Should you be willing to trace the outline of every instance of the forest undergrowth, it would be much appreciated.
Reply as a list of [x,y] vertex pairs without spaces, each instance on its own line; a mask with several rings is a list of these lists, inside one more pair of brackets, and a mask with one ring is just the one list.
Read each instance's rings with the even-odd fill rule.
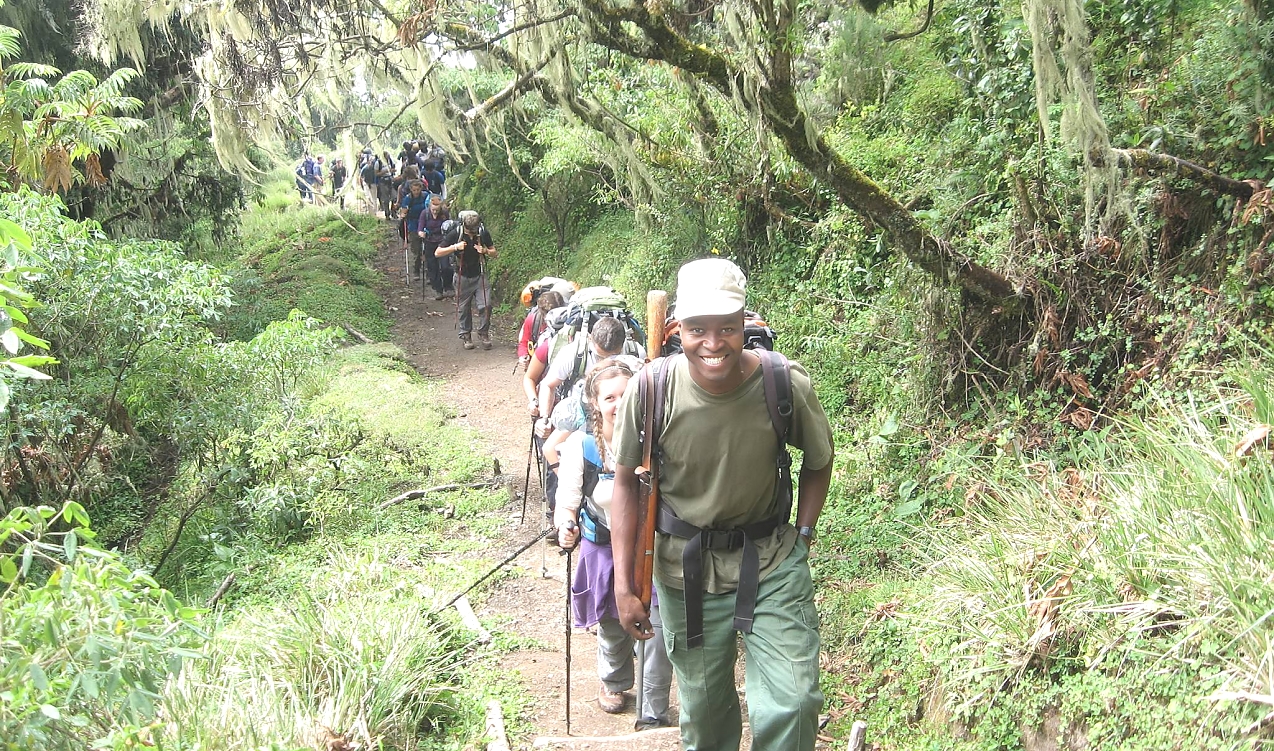
[[[810,267],[806,249],[779,246],[752,272],[748,300],[779,333],[779,348],[807,365],[836,432],[836,472],[813,561],[822,618],[829,736],[845,737],[853,720],[867,719],[876,749],[1247,749],[1264,747],[1270,732],[1274,668],[1270,618],[1274,611],[1274,572],[1269,561],[1273,457],[1269,443],[1271,354],[1260,326],[1218,343],[1209,331],[1177,341],[1179,356],[1157,376],[1132,384],[1126,400],[1080,428],[1067,417],[1076,400],[1064,390],[1031,393],[1001,386],[979,396],[951,395],[949,344],[960,324],[945,318],[943,295],[921,292],[913,268],[823,252],[803,279],[792,270]],[[617,287],[632,300],[642,300],[648,288],[674,289],[677,265],[698,253],[739,253],[677,240],[675,221],[659,236],[646,235],[621,213],[587,224],[567,261],[553,245],[533,196],[519,210],[485,203],[487,221],[504,233],[499,268],[511,281],[548,274]],[[472,192],[475,203],[496,192],[486,183]]]
[[[478,436],[453,424],[436,385],[418,375],[395,345],[353,343],[339,324],[385,339],[388,325],[369,262],[382,235],[380,223],[363,215],[301,205],[285,179],[268,187],[245,218],[240,252],[189,260],[168,243],[109,242],[93,227],[63,218],[55,201],[28,193],[6,195],[3,213],[26,228],[52,269],[75,261],[74,273],[37,275],[33,289],[45,306],[32,312],[33,329],[50,338],[54,380],[17,384],[10,404],[24,416],[27,481],[15,480],[0,524],[3,656],[0,673],[0,747],[15,749],[103,748],[230,749],[362,748],[453,749],[483,734],[485,701],[499,697],[512,717],[521,704],[513,683],[486,664],[500,653],[466,651],[470,637],[452,612],[435,612],[445,595],[475,577],[507,496],[503,488],[474,487],[432,494],[427,501],[385,503],[406,489],[491,481],[491,463]],[[111,329],[90,327],[90,312],[101,305],[134,325]],[[67,488],[66,460],[91,455],[70,473],[81,486]],[[122,343],[108,334],[142,328],[142,335]],[[70,422],[101,430],[70,430]]]

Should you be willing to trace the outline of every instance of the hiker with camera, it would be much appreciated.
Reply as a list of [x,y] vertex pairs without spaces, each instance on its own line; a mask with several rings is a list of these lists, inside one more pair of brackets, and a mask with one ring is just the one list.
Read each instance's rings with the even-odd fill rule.
[[498,255],[492,239],[476,211],[468,210],[459,212],[459,224],[446,234],[435,252],[437,258],[452,257],[456,273],[457,314],[459,335],[465,350],[475,349],[472,337],[474,329],[473,318],[475,310],[478,318],[477,331],[483,350],[489,350],[492,346],[489,333],[492,301],[490,288],[485,271],[486,260]]
[[[832,476],[833,446],[830,425],[803,367],[772,352],[744,349],[745,276],[727,259],[713,258],[689,262],[679,270],[675,316],[680,323],[682,353],[653,362],[629,383],[614,430],[616,470],[610,515],[615,571],[633,572],[639,555],[653,541],[654,582],[662,612],[665,642],[680,686],[682,748],[697,751],[738,751],[742,732],[741,707],[733,676],[740,633],[746,656],[746,678],[752,749],[813,751],[823,697],[819,689],[819,635],[808,556]],[[626,573],[615,579],[616,605],[622,625],[634,639],[651,639],[651,620],[639,594],[645,583]],[[651,441],[650,487],[658,489],[654,528],[639,540],[639,468],[646,458],[644,441]],[[789,444],[803,450],[793,525]]]
[[[601,682],[598,704],[603,711],[614,715],[624,711],[634,680],[634,639],[620,624],[614,593],[615,570],[610,547],[609,510],[614,478],[614,456],[611,449],[616,414],[626,386],[644,364],[636,357],[622,355],[596,363],[584,378],[583,401],[590,430],[573,432],[560,448],[559,481],[554,519],[559,545],[567,550],[580,543],[579,563],[570,589],[575,628],[597,628],[597,672]],[[669,726],[669,697],[672,671],[666,652],[657,646],[646,655],[638,712],[639,726],[648,727]],[[650,613],[657,626],[657,606]]]

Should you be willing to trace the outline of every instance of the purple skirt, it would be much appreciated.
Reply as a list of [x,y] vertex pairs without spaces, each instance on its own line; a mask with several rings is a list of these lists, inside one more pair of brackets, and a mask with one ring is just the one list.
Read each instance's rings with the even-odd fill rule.
[[581,538],[577,564],[571,587],[575,628],[588,628],[606,619],[615,620],[619,619],[614,590],[614,564],[611,546],[596,544]]

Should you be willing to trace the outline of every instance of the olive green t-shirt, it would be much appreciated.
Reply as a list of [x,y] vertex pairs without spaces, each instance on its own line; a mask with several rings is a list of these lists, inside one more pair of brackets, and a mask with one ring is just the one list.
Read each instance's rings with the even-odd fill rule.
[[[693,382],[685,357],[675,357],[668,377],[664,426],[660,439],[663,457],[660,478],[661,498],[681,520],[701,528],[732,528],[770,518],[778,511],[775,501],[777,440],[766,403],[760,365],[736,390],[724,395],[712,395]],[[830,425],[803,367],[791,362],[793,413],[789,442],[804,451],[804,467],[814,470],[825,468],[834,456]],[[641,375],[631,379],[621,404],[615,431],[615,449],[618,463],[635,468],[641,464],[643,454],[640,437],[644,416],[637,393]],[[737,590],[742,557],[741,550],[704,550],[703,569],[706,591],[718,594]],[[681,555],[687,541],[660,532],[656,540],[655,574],[664,585],[684,589]],[[782,524],[767,538],[754,541],[760,558],[760,575],[762,579],[789,555],[798,535],[791,524]]]

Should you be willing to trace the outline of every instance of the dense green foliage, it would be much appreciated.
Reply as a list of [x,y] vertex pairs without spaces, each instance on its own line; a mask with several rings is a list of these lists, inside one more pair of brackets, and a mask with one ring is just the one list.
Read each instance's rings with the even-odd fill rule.
[[[55,273],[28,274],[34,301],[28,328],[50,344],[52,380],[13,386],[0,537],[0,631],[4,635],[0,693],[0,734],[7,748],[292,748],[334,742],[398,748],[448,748],[481,732],[483,701],[504,686],[472,678],[486,667],[460,655],[463,636],[449,616],[434,612],[441,596],[477,574],[433,557],[438,551],[481,548],[502,522],[490,515],[504,497],[479,489],[430,496],[441,514],[411,503],[381,509],[383,501],[420,484],[470,483],[492,467],[476,437],[451,426],[437,390],[412,372],[395,346],[337,347],[344,334],[287,305],[300,303],[383,337],[388,319],[372,287],[379,279],[367,265],[380,224],[327,209],[301,206],[280,189],[244,225],[258,233],[236,254],[219,253],[218,265],[191,260],[171,242],[108,240],[95,225],[68,220],[57,200],[26,193],[1,195],[3,216]],[[182,603],[209,602],[211,610],[197,612]],[[70,498],[61,508],[38,504]]]
[[[1039,137],[1031,40],[1016,5],[940,4],[931,32],[906,43],[881,44],[882,28],[908,26],[906,11],[871,18],[858,9],[833,9],[811,47],[811,105],[838,151],[904,200],[933,232],[1019,281],[1036,299],[1032,320],[998,322],[889,253],[879,228],[835,206],[767,144],[710,161],[674,160],[671,139],[698,127],[687,90],[646,67],[615,74],[639,90],[604,84],[587,89],[657,139],[642,150],[662,192],[639,204],[601,189],[609,168],[586,131],[556,110],[525,107],[524,174],[536,189],[551,175],[602,175],[569,200],[614,205],[612,213],[582,219],[570,248],[557,247],[540,191],[527,190],[495,157],[465,177],[459,197],[481,208],[500,234],[507,293],[541,273],[563,273],[585,284],[611,283],[638,301],[649,287],[672,288],[678,263],[716,251],[733,257],[751,271],[750,301],[780,333],[780,347],[807,365],[838,432],[837,472],[814,565],[822,587],[834,731],[866,717],[878,748],[1252,748],[1268,736],[1269,613],[1274,601],[1261,551],[1268,549],[1268,450],[1232,455],[1246,431],[1266,425],[1263,384],[1231,374],[1268,370],[1267,350],[1251,348],[1268,336],[1269,192],[1236,201],[1186,180],[1140,175],[1094,192],[1094,176],[1078,168],[1067,141]],[[1266,142],[1269,24],[1243,5],[1089,3],[1098,97],[1113,146],[1173,153],[1235,178],[1269,180],[1272,156]],[[751,124],[714,103],[718,139],[738,145]],[[659,107],[639,104],[645,91],[660,91]],[[757,202],[753,174],[769,193]]]
[[[320,746],[335,739],[407,749],[474,737],[474,697],[493,689],[456,661],[454,630],[427,612],[436,592],[463,577],[426,551],[479,545],[497,529],[490,494],[459,492],[436,514],[378,504],[418,481],[470,481],[486,469],[477,438],[450,428],[438,395],[385,344],[341,349],[343,327],[386,340],[389,323],[373,288],[377,220],[299,204],[286,172],[274,175],[236,237],[237,183],[217,173],[211,153],[247,172],[265,147],[294,156],[314,147],[345,152],[420,129],[451,149],[454,206],[480,209],[502,252],[495,266],[506,301],[529,279],[550,273],[617,287],[636,303],[652,287],[671,288],[680,262],[713,253],[735,258],[750,274],[750,299],[809,370],[837,431],[837,470],[814,563],[821,589],[831,734],[867,717],[877,749],[1250,749],[1269,743],[1274,704],[1268,443],[1274,153],[1274,20],[1268,0],[1042,0],[924,4],[640,3],[540,0],[528,6],[411,6],[371,1],[170,5],[114,0],[85,4],[90,46],[152,65],[138,78],[95,69],[56,91],[26,84],[40,69],[8,66],[3,111],[27,132],[50,92],[62,97],[56,126],[73,124],[84,96],[129,109],[128,91],[182,104],[121,157],[109,189],[73,188],[73,211],[111,218],[107,228],[65,220],[56,202],[27,192],[2,197],[7,352],[19,358],[48,341],[49,359],[10,360],[5,375],[47,365],[50,382],[12,381],[0,491],[12,536],[40,528],[45,544],[9,536],[0,545],[4,622],[62,622],[86,644],[110,641],[101,624],[77,621],[58,592],[102,600],[99,580],[136,596],[119,622],[142,633],[160,621],[176,628],[124,662],[84,665],[82,654],[49,654],[40,629],[23,632],[0,692],[4,736],[79,745],[163,738],[185,748]],[[43,33],[30,60],[82,67],[68,40]],[[59,13],[5,10],[29,37]],[[29,156],[8,145],[11,181],[36,174]],[[121,677],[91,697],[81,677],[119,668]],[[216,601],[208,615],[183,610],[161,584],[188,602]],[[190,106],[186,75],[198,77],[204,110]],[[168,664],[198,641],[208,659]],[[442,51],[484,50],[456,68]],[[165,727],[149,729],[158,699],[170,710]]]

